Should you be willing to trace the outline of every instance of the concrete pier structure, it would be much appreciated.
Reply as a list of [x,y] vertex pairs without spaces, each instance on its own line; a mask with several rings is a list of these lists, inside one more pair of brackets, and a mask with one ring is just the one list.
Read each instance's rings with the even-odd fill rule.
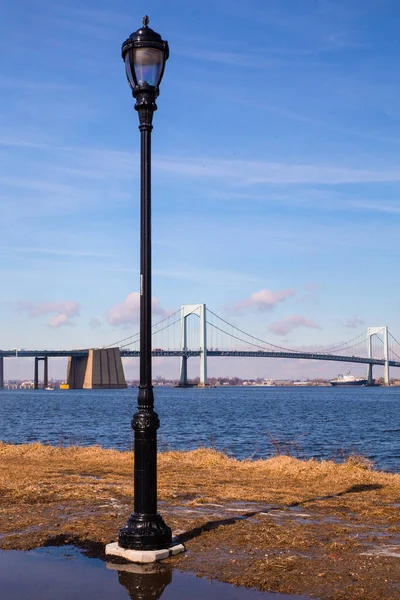
[[34,371],[34,384],[33,388],[35,389],[39,389],[39,361],[43,361],[44,363],[43,389],[44,388],[48,387],[48,356],[44,356],[40,357],[39,356],[35,356]]
[[73,356],[68,358],[67,373],[66,382],[69,386],[69,389],[82,389],[85,378],[86,368],[88,360],[88,356]]
[[119,348],[109,348],[105,349],[89,349],[88,356],[74,357],[69,357],[67,371],[67,376],[66,381],[69,385],[69,389],[119,389],[126,388],[127,386],[123,370],[122,362]]
[[43,383],[43,387],[46,388],[48,387],[48,358],[46,355],[43,359],[44,363],[44,370]]
[[373,386],[374,383],[373,378],[373,366],[374,365],[370,364],[368,366],[368,373],[367,382],[367,386]]
[[37,357],[35,357],[34,362],[34,389],[38,389],[39,388],[38,383],[38,378],[39,380],[38,373],[38,366],[39,358]]
[[4,389],[4,358],[2,357],[0,357],[0,390]]

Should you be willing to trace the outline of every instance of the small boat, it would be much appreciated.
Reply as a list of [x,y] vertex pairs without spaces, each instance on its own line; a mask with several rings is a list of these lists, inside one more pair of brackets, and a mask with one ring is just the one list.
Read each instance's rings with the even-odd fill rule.
[[53,387],[48,386],[48,387],[43,388],[47,391],[53,391],[56,389]]
[[333,386],[363,386],[367,385],[368,381],[366,378],[357,378],[349,373],[345,375],[339,374],[337,378],[328,382]]

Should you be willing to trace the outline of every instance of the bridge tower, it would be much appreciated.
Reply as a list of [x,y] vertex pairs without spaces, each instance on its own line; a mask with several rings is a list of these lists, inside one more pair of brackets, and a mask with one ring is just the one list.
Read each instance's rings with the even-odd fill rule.
[[[181,306],[181,351],[183,352],[187,350],[187,319],[189,315],[194,314],[199,315],[200,337],[200,386],[203,387],[207,385],[207,354],[206,331],[206,304],[189,304]],[[182,356],[181,359],[180,380],[179,385],[183,387],[187,386],[187,356]]]
[[[367,331],[368,349],[368,357],[372,359],[372,336],[375,335],[383,334],[384,342],[384,381],[385,385],[389,385],[390,380],[389,373],[389,354],[388,331],[388,326],[383,326],[381,327],[368,327]],[[373,381],[372,374],[372,364],[369,364],[368,371],[368,385],[372,385]]]

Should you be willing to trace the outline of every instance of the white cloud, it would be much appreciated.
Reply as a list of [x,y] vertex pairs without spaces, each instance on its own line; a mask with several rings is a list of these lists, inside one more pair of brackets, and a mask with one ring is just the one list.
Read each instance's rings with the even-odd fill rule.
[[269,330],[276,334],[282,336],[286,335],[295,329],[302,327],[317,329],[321,329],[321,327],[313,321],[303,316],[299,315],[290,315],[281,321],[273,323],[269,325]]
[[71,326],[72,324],[69,320],[68,316],[66,314],[62,313],[51,318],[49,322],[48,321],[48,326],[51,327],[56,328],[62,326],[67,326],[65,325]]
[[[118,303],[107,312],[106,319],[112,325],[118,326],[122,325],[123,326],[134,322],[138,320],[140,315],[140,296],[139,292],[131,292],[123,302]],[[157,298],[152,298],[152,313],[163,316],[167,316],[169,313],[161,307],[160,302]]]
[[71,320],[71,319],[80,315],[80,304],[74,301],[64,301],[51,302],[37,302],[21,301],[16,303],[15,308],[21,312],[27,312],[29,317],[36,318],[46,315],[55,314],[48,322],[48,326],[54,328],[62,326],[70,326],[75,324]]
[[240,312],[244,309],[254,309],[261,312],[273,310],[276,305],[277,304],[284,301],[288,298],[295,296],[297,292],[293,289],[285,289],[274,292],[266,288],[254,293],[249,297],[234,304],[230,307],[226,307],[226,309]]

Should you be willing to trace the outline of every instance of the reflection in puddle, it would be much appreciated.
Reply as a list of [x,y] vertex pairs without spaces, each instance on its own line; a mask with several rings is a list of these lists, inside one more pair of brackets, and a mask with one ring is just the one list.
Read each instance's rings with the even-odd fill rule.
[[165,589],[172,581],[172,571],[166,569],[150,574],[151,573],[144,574],[122,571],[118,571],[118,583],[125,588],[129,596],[133,600],[158,600],[162,596]]
[[86,558],[77,548],[70,546],[41,548],[28,552],[8,551],[0,551],[0,600],[74,600],[78,598],[82,600],[126,600],[156,600],[162,597],[162,600],[176,600],[189,598],[193,600],[306,600],[304,596],[269,594],[243,588],[236,588],[230,585],[198,578],[192,574],[173,571],[161,565],[143,566],[131,563],[125,564],[105,563],[99,559]]

